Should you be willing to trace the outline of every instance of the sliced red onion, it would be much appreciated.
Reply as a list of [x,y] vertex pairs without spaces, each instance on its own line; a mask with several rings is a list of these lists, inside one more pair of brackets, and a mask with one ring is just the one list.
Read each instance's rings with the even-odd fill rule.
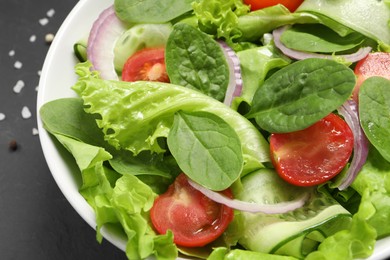
[[273,31],[274,42],[276,47],[283,53],[287,56],[293,59],[300,60],[310,58],[319,58],[328,59],[341,58],[348,62],[357,62],[365,57],[371,52],[372,48],[370,47],[364,47],[360,48],[357,52],[351,54],[341,55],[335,55],[329,54],[331,55],[315,53],[299,51],[291,49],[287,47],[280,40],[282,33],[290,27],[287,25],[278,28]]
[[234,98],[240,96],[242,91],[242,86],[243,82],[242,81],[240,63],[239,59],[234,51],[223,41],[219,41],[219,43],[225,55],[227,62],[228,62],[230,78],[229,79],[229,83],[226,91],[225,98],[223,103],[227,105],[227,106],[231,106],[232,102]]
[[115,13],[114,7],[110,6],[101,13],[97,19],[93,24],[88,40],[87,49],[87,56],[88,60],[92,63],[94,70],[99,71],[101,79],[114,80],[118,80],[118,76],[115,70],[114,63],[114,49],[116,41],[121,34],[127,29],[123,22],[118,19]]
[[360,170],[366,161],[368,153],[369,142],[364,133],[361,127],[358,112],[358,108],[357,103],[353,100],[347,100],[337,111],[342,115],[352,131],[354,136],[354,152],[352,160],[344,178],[338,187],[339,190],[343,190],[350,186],[353,181],[354,181]]
[[294,210],[303,206],[308,198],[308,192],[298,199],[293,201],[285,202],[274,204],[260,204],[243,201],[228,198],[217,192],[208,189],[196,183],[189,179],[188,181],[191,186],[203,194],[210,199],[214,201],[227,206],[234,209],[247,212],[256,213],[260,212],[268,214],[279,214],[288,212]]

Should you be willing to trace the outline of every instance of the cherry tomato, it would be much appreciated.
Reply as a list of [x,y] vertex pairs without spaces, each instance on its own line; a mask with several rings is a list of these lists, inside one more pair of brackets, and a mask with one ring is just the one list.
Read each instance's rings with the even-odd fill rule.
[[244,3],[251,6],[251,10],[254,11],[260,9],[261,9],[279,4],[281,4],[283,5],[291,11],[289,12],[294,12],[301,4],[304,1],[302,0],[244,0]]
[[139,51],[129,57],[124,66],[122,72],[122,81],[133,81],[144,80],[149,81],[170,82],[166,71],[165,62],[165,56],[164,47],[158,48],[146,48]]
[[320,184],[329,180],[338,174],[344,167],[347,163],[351,155],[353,148],[353,134],[347,123],[340,117],[332,113],[313,125],[303,130],[289,133],[283,133],[271,134],[270,141],[270,149],[272,162],[278,173],[283,179],[292,184],[299,186],[311,186]]
[[380,52],[375,52],[369,54],[363,59],[358,62],[355,67],[354,71],[357,77],[357,82],[353,92],[353,99],[358,102],[358,95],[360,87],[364,80],[370,77],[375,76],[381,76],[390,79],[390,53]]
[[[165,193],[157,197],[151,210],[150,213],[152,223],[158,233],[165,234],[167,230],[171,230],[174,235],[174,242],[178,245],[188,247],[201,247],[217,239],[225,230],[233,218],[233,210],[227,206],[214,202],[192,187],[188,182],[186,175],[182,173],[177,177],[175,181],[168,189]],[[231,198],[232,195],[230,190],[226,190],[221,193]]]

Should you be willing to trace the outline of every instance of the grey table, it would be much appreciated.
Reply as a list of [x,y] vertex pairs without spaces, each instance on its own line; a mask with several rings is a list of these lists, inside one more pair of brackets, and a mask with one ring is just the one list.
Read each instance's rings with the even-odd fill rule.
[[125,259],[125,254],[108,242],[104,240],[102,244],[96,243],[95,232],[74,210],[63,196],[51,175],[43,156],[37,132],[36,111],[36,101],[40,70],[50,45],[45,39],[46,35],[56,33],[62,22],[78,0],[0,0],[0,259],[40,259]]

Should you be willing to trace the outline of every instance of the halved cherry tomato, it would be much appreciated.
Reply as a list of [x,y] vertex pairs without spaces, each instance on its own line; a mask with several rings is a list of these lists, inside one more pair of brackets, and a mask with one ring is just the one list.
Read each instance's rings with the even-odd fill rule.
[[360,87],[364,80],[370,77],[375,76],[380,76],[385,78],[390,79],[390,53],[380,52],[375,52],[369,54],[363,59],[358,62],[355,67],[354,71],[357,77],[357,82],[353,92],[353,99],[358,102],[358,95]]
[[165,62],[164,47],[158,48],[149,48],[143,49],[137,52],[130,57],[129,57],[124,66],[122,72],[122,81],[133,81],[144,80],[149,81],[170,82],[166,71]]
[[272,162],[278,173],[283,179],[292,184],[299,186],[311,186],[323,183],[331,179],[339,173],[347,163],[351,155],[353,148],[353,134],[347,123],[342,118],[332,113],[311,126],[303,130],[289,133],[283,133],[271,134],[270,141],[270,149]]
[[281,4],[283,5],[291,11],[289,12],[294,12],[301,4],[304,1],[302,0],[244,0],[244,3],[251,6],[251,9],[252,11],[256,10],[261,9],[279,4]]
[[[155,201],[150,213],[152,223],[159,234],[164,234],[170,229],[174,235],[174,242],[178,245],[188,247],[201,247],[217,239],[225,230],[233,218],[233,210],[227,206],[214,202],[192,187],[188,182],[186,175],[182,173],[177,177],[175,181],[164,194],[160,195]],[[232,195],[230,190],[226,190],[221,193],[231,198]]]

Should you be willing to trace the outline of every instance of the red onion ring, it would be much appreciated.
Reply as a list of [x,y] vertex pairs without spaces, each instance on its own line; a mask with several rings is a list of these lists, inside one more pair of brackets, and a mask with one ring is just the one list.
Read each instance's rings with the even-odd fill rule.
[[370,47],[364,47],[360,48],[357,52],[351,54],[341,55],[331,55],[315,53],[306,52],[294,50],[287,47],[280,40],[282,33],[290,27],[287,25],[278,28],[273,31],[274,43],[277,48],[284,54],[289,57],[293,59],[300,60],[310,58],[319,58],[328,59],[341,58],[348,62],[357,62],[365,57],[371,52],[372,48]]
[[241,75],[241,70],[240,63],[239,59],[236,54],[226,43],[222,41],[218,41],[223,51],[229,66],[229,83],[226,91],[225,98],[223,102],[225,104],[230,107],[234,98],[240,96],[242,92],[242,87],[243,83]]
[[288,212],[296,209],[302,207],[305,203],[309,196],[309,193],[306,193],[301,197],[296,200],[292,201],[279,203],[275,204],[260,204],[237,200],[228,198],[217,192],[208,189],[196,183],[189,179],[188,181],[191,186],[195,189],[199,191],[207,197],[212,200],[221,204],[223,204],[229,207],[237,210],[249,212],[256,213],[260,212],[268,214],[279,214]]
[[350,186],[353,181],[354,181],[360,170],[366,161],[368,154],[368,150],[369,142],[362,129],[360,123],[358,112],[358,108],[357,103],[353,100],[347,100],[338,110],[339,114],[343,116],[345,120],[350,127],[354,135],[354,152],[352,160],[349,168],[344,178],[338,187],[339,190],[343,190]]
[[88,38],[87,51],[87,56],[88,60],[92,63],[94,70],[99,71],[101,79],[113,80],[117,80],[119,79],[114,66],[114,51],[115,43],[118,38],[126,29],[124,23],[120,21],[117,17],[113,6],[110,6],[101,13],[97,19],[93,24]]

